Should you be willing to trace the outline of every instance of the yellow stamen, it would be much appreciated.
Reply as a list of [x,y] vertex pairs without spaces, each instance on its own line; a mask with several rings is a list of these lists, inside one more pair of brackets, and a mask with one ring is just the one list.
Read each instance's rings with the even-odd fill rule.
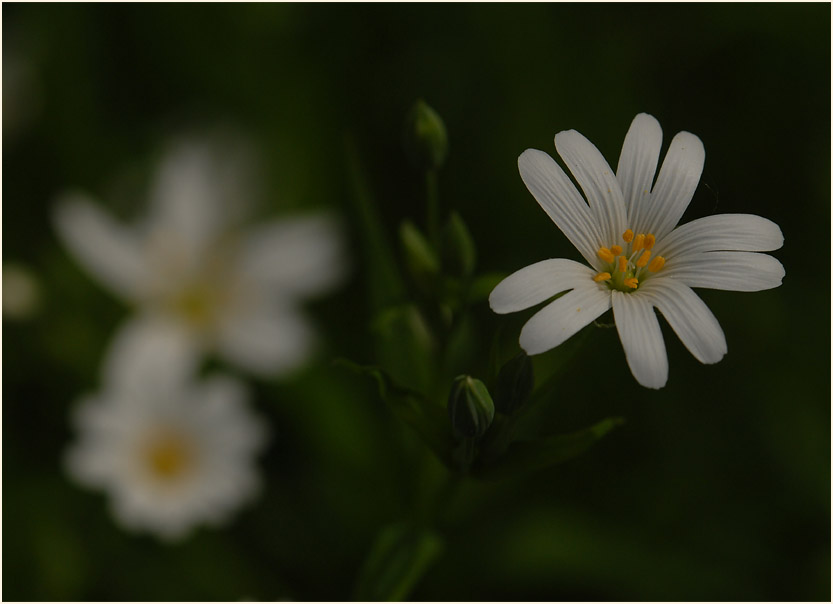
[[635,252],[640,250],[644,248],[645,234],[639,234],[635,236],[632,250]]
[[615,257],[611,250],[605,247],[601,247],[598,251],[598,256],[606,262],[610,263],[614,261]]
[[652,234],[648,234],[645,239],[644,245],[646,250],[651,250],[655,243],[655,236]]
[[624,273],[625,273],[627,268],[628,263],[626,257],[620,255],[618,258],[618,268],[619,272]]
[[621,254],[622,254],[623,249],[621,246],[617,245],[612,245],[614,246],[611,246],[610,250],[613,254],[617,256]]
[[646,249],[642,254],[636,264],[639,268],[645,267],[648,263],[650,259],[651,255],[651,251]]
[[622,236],[623,240],[627,243],[629,243],[633,240],[634,236],[634,234],[632,230],[631,229],[627,229]]
[[652,272],[657,272],[664,266],[665,262],[665,258],[661,256],[658,256],[653,259],[647,269]]
[[611,274],[607,272],[603,272],[598,274],[592,279],[596,282],[600,282],[605,281],[611,279]]
[[623,280],[625,286],[635,289],[638,287],[638,279],[634,277]]

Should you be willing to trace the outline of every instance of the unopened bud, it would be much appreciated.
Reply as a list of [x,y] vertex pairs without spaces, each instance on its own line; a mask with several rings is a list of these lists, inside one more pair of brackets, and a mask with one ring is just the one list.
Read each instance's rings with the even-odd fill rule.
[[423,289],[429,286],[431,280],[440,270],[439,261],[436,254],[426,239],[416,226],[406,219],[400,226],[400,239],[406,264],[413,279]]
[[439,115],[426,103],[421,99],[416,101],[409,113],[405,123],[404,140],[405,149],[415,167],[424,170],[436,170],[443,164],[448,152],[448,141],[445,126]]
[[464,221],[457,212],[452,212],[445,227],[443,242],[443,255],[444,265],[451,274],[463,277],[470,277],[474,270],[476,262],[476,247],[473,239]]
[[502,366],[498,375],[494,403],[497,411],[508,415],[514,412],[525,403],[532,391],[534,383],[533,367],[530,357],[523,351]]
[[493,421],[495,409],[492,399],[486,387],[481,381],[466,375],[461,375],[454,380],[448,400],[448,410],[454,432],[459,436],[470,438],[482,436]]

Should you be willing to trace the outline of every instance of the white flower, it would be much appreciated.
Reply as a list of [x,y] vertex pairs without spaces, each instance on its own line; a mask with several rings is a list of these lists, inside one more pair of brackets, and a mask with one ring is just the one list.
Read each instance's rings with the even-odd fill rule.
[[2,271],[2,308],[3,316],[12,319],[22,320],[30,317],[37,312],[41,301],[41,290],[39,282],[33,273],[24,266],[14,263],[4,264]]
[[572,290],[543,308],[524,325],[519,344],[531,355],[555,348],[611,307],[629,367],[640,385],[660,389],[667,381],[668,365],[665,347],[654,307],[658,308],[688,350],[702,363],[717,363],[727,351],[724,334],[713,314],[691,288],[696,287],[739,291],[759,291],[779,286],[786,271],[774,257],[754,252],[777,250],[783,243],[782,233],[775,223],[755,215],[731,214],[708,216],[674,228],[692,199],[704,165],[705,151],[698,136],[680,131],[673,139],[654,184],[662,137],[660,125],[651,115],[639,114],[633,121],[624,142],[616,175],[594,145],[575,130],[560,132],[555,137],[556,149],[585,193],[585,201],[560,166],[546,153],[529,148],[518,159],[520,173],[529,191],[591,267],[566,259],[544,260],[516,272],[497,285],[490,296],[490,307],[499,314],[524,310],[568,290]]
[[264,375],[287,373],[307,359],[313,344],[313,332],[300,310],[300,300],[329,290],[343,274],[344,263],[339,234],[334,221],[328,216],[297,217],[255,226],[243,233],[236,222],[249,195],[250,179],[244,171],[245,163],[228,147],[187,140],[174,146],[161,162],[152,188],[147,218],[130,228],[117,223],[82,193],[66,194],[56,207],[55,222],[59,235],[76,260],[114,293],[137,307],[142,315],[169,318],[188,331],[203,351],[213,350],[230,362]]
[[166,540],[182,539],[198,524],[220,525],[238,508],[258,493],[259,481],[252,459],[265,442],[265,429],[261,422],[247,411],[247,394],[240,382],[227,377],[215,376],[196,382],[191,377],[194,357],[180,332],[157,323],[152,327],[144,327],[133,334],[122,333],[115,341],[105,364],[103,392],[83,400],[74,417],[79,436],[67,453],[66,460],[69,474],[81,484],[108,492],[113,515],[119,524],[129,530],[151,532]]

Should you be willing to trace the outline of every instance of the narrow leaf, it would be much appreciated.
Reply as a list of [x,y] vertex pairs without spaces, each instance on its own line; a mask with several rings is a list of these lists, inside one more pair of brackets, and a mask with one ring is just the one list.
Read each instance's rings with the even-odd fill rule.
[[477,469],[477,473],[481,478],[499,479],[539,470],[565,462],[583,453],[616,427],[624,423],[624,419],[616,417],[605,419],[589,427],[573,433],[551,436],[537,440],[511,443],[504,456],[491,465]]
[[419,580],[443,551],[443,541],[435,531],[417,528],[407,524],[394,524],[386,527],[380,532],[365,562],[356,585],[354,596],[355,601],[401,601],[407,598]]

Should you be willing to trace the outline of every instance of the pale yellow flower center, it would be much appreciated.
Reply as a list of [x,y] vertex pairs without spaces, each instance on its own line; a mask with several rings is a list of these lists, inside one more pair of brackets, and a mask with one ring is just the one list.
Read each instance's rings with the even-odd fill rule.
[[652,256],[652,249],[657,241],[653,234],[635,234],[631,229],[627,229],[622,235],[623,245],[613,245],[609,247],[600,247],[597,253],[600,259],[608,265],[607,270],[601,272],[594,276],[593,280],[600,283],[604,282],[609,288],[624,292],[632,292],[639,288],[639,283],[662,269],[665,263],[665,258],[661,256]]
[[193,467],[195,463],[195,454],[193,445],[187,437],[172,430],[164,430],[149,440],[143,452],[144,456],[144,464],[146,469],[152,477],[158,481],[170,483],[182,479]]

